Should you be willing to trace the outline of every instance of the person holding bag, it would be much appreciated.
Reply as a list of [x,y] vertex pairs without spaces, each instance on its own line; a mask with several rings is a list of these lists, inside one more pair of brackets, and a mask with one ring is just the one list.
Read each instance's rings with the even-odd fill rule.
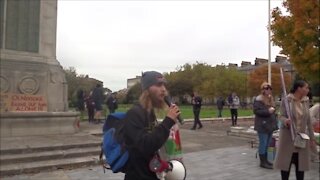
[[260,162],[260,167],[268,169],[272,169],[272,163],[270,163],[267,159],[267,150],[269,146],[270,142],[272,138],[273,131],[277,129],[277,122],[275,112],[275,105],[274,100],[272,96],[272,88],[270,84],[266,82],[265,82],[261,84],[261,94],[256,97],[254,101],[253,108],[254,113],[255,115],[255,119],[254,128],[257,132],[259,140],[259,147],[258,147]]
[[[305,171],[309,170],[310,166],[310,149],[316,147],[313,129],[310,118],[309,107],[309,100],[307,96],[309,90],[308,83],[299,79],[298,81],[294,82],[293,86],[290,92],[286,97],[282,99],[280,110],[280,120],[282,125],[280,129],[279,138],[279,144],[278,149],[275,160],[274,167],[281,170],[281,176],[282,180],[288,180],[290,174],[291,164],[295,164],[296,178],[298,180],[303,180]],[[302,145],[305,143],[305,146]]]

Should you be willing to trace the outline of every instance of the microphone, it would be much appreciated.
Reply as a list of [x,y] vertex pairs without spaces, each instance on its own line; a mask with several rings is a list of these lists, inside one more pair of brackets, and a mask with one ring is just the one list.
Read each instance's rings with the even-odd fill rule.
[[[167,96],[165,96],[164,99],[165,103],[170,107],[172,103],[171,102],[170,98]],[[178,120],[181,125],[184,124],[184,121],[180,116],[179,114],[177,118]]]

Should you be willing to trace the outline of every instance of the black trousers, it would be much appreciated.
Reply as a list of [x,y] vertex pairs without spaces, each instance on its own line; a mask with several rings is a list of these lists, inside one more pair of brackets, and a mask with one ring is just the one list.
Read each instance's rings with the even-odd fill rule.
[[194,130],[197,126],[198,124],[200,128],[201,126],[202,128],[202,124],[199,117],[200,113],[200,109],[198,110],[193,110],[194,116],[194,123],[193,128]]
[[289,180],[291,165],[291,164],[295,164],[296,179],[299,180],[303,180],[304,178],[304,171],[299,171],[299,163],[298,158],[299,160],[299,154],[297,153],[293,153],[292,156],[289,168],[289,171],[281,171],[281,176],[282,180]]
[[239,109],[230,109],[231,112],[232,126],[237,125],[238,110]]

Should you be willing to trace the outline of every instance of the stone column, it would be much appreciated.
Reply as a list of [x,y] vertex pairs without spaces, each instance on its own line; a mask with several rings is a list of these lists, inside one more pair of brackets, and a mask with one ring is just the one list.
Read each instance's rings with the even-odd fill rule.
[[78,123],[78,114],[74,112],[68,112],[67,85],[64,72],[60,64],[56,58],[56,39],[57,17],[57,0],[31,0],[25,1],[1,0],[0,12],[4,12],[1,22],[2,33],[1,38],[0,60],[1,70],[0,78],[1,96],[0,102],[1,130],[1,136],[17,136],[34,135],[51,134],[72,133],[76,132]]

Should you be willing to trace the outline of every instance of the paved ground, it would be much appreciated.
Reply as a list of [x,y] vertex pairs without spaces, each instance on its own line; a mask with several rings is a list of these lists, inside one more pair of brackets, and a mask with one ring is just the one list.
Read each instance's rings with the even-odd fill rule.
[[[237,147],[225,148],[189,153],[185,153],[184,160],[187,170],[187,179],[190,180],[272,180],[281,179],[280,174],[278,170],[271,170],[263,169],[258,167],[258,161],[255,157],[255,150],[250,148],[247,146],[241,146]],[[98,166],[99,167],[89,167],[71,170],[63,170],[52,172],[48,172],[31,175],[25,175],[3,178],[1,180],[41,180],[45,179],[52,180],[96,180],[100,179],[117,180],[123,179],[123,174],[114,174],[110,171],[103,172],[102,168]],[[305,180],[319,180],[319,163],[312,163],[312,170],[307,172],[305,176]],[[294,174],[294,168],[292,168],[291,177],[290,179],[295,179]]]
[[[255,158],[256,149],[252,149],[246,140],[239,138],[226,135],[226,131],[230,125],[229,121],[217,121],[213,122],[207,122],[203,124],[206,126],[202,129],[194,131],[190,130],[191,124],[186,124],[182,126],[181,133],[184,153],[184,162],[186,166],[188,175],[187,176],[187,180],[236,180],[269,180],[280,179],[280,174],[278,170],[268,170],[258,167],[258,159]],[[43,172],[38,174],[28,175],[20,175],[11,177],[1,178],[3,180],[40,180],[44,179],[55,180],[94,180],[103,179],[114,180],[123,179],[123,174],[114,174],[110,171],[103,172],[102,167],[98,166],[93,167],[88,167],[70,170],[61,170],[50,172]],[[88,140],[93,141],[100,137],[85,135],[89,134],[101,133],[101,125],[90,125],[86,123],[81,123],[81,131],[77,136],[70,137],[69,140],[65,139],[64,142],[71,140],[76,141],[81,137],[81,141]],[[312,169],[306,173],[305,180],[319,180],[319,163],[312,163]],[[250,121],[239,121],[240,126],[248,126],[253,123]],[[54,139],[54,143],[62,143],[58,139],[63,138],[61,137]],[[294,174],[294,168],[292,168],[291,179],[295,179]],[[51,137],[43,137],[41,144],[47,139]],[[40,144],[34,142],[30,146],[36,146]],[[5,143],[2,138],[1,145]]]

